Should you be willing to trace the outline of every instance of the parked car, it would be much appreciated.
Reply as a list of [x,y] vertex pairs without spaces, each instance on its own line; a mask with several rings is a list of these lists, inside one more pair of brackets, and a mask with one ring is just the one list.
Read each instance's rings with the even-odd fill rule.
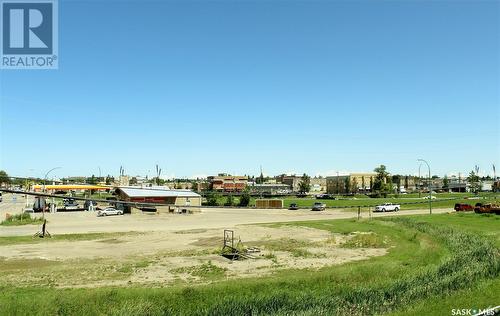
[[375,212],[379,212],[394,211],[396,212],[400,210],[400,206],[399,204],[385,203],[384,204],[376,206],[375,208]]
[[291,210],[298,210],[299,208],[297,204],[296,203],[292,203],[290,204],[288,209]]
[[461,203],[456,203],[454,207],[454,210],[458,212],[459,211],[472,211],[475,209],[471,206],[473,205]]
[[326,208],[326,204],[318,202],[314,203],[312,207],[312,211],[324,211]]
[[115,215],[123,215],[123,211],[122,210],[118,210],[114,208],[105,208],[105,209],[97,211],[97,215],[98,217],[102,216]]
[[336,199],[335,196],[331,195],[332,194],[328,194],[324,193],[326,194],[319,194],[315,196],[317,200],[318,199],[334,199],[334,200]]
[[79,206],[77,201],[75,199],[69,198],[65,198],[67,199],[63,199],[63,203],[66,208],[71,207],[77,207]]

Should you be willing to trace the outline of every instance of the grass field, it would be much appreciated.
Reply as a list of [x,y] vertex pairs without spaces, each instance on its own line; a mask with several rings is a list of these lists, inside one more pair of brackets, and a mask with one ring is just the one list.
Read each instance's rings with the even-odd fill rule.
[[[290,203],[295,203],[302,208],[310,208],[314,203],[319,201],[326,204],[327,207],[340,208],[350,208],[354,211],[357,206],[362,206],[364,209],[385,203],[392,203],[401,204],[401,209],[404,210],[428,208],[429,200],[416,197],[400,196],[399,197],[377,198],[364,198],[333,200],[319,200],[311,198],[290,198],[284,199],[284,204],[286,208]],[[471,195],[457,194],[446,194],[437,194],[435,199],[432,200],[432,204],[433,208],[448,208],[453,209],[455,203],[465,203],[473,205],[479,202],[484,203],[500,203],[500,195],[496,194],[483,194],[477,197],[471,199]]]
[[389,251],[387,255],[357,262],[322,268],[318,270],[302,269],[279,271],[270,276],[226,281],[218,277],[224,273],[208,263],[193,273],[203,273],[218,281],[203,285],[177,285],[166,288],[153,288],[132,286],[111,288],[73,289],[0,286],[0,315],[97,315],[101,314],[122,315],[168,315],[173,314],[196,315],[299,315],[359,315],[392,313],[396,315],[441,315],[451,314],[451,308],[482,308],[497,304],[500,272],[500,216],[457,213],[439,215],[398,217],[358,221],[350,220],[336,220],[273,224],[284,226],[304,226],[342,234],[364,232],[376,237],[364,241],[375,244],[382,240],[387,241]]
[[[406,210],[428,208],[429,200],[422,198],[428,195],[423,193],[421,198],[417,193],[403,195],[390,195],[386,198],[371,198],[365,195],[357,195],[354,197],[337,197],[337,199],[317,199],[313,197],[300,198],[294,197],[280,197],[276,199],[283,199],[284,207],[286,208],[293,203],[297,204],[301,208],[311,208],[315,202],[325,203],[330,208],[346,208],[354,211],[359,206],[365,207],[364,209],[385,203],[394,203],[401,204],[401,209]],[[465,203],[473,205],[479,202],[484,203],[500,203],[500,194],[496,193],[482,193],[477,196],[470,193],[438,193],[432,195],[437,198],[432,200],[432,204],[434,208],[448,208],[453,209],[455,203]],[[217,200],[219,206],[223,206],[226,200],[225,196],[219,196]],[[252,196],[249,207],[254,207],[256,198]],[[239,202],[239,198],[235,195],[234,200],[236,206]]]

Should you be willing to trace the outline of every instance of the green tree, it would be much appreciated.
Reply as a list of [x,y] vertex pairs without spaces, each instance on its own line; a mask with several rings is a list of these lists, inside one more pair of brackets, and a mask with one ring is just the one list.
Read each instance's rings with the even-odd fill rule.
[[192,183],[191,189],[194,191],[198,191],[198,182],[196,181]]
[[353,178],[352,182],[351,180],[350,188],[350,192],[355,194],[358,193],[358,184],[356,178]]
[[443,189],[448,190],[449,188],[449,180],[446,174],[443,179]]
[[2,170],[0,170],[0,184],[9,184],[11,182],[9,177],[6,171]]
[[349,176],[346,176],[344,180],[344,191],[346,194],[350,193],[350,180]]
[[226,203],[225,201],[224,206],[233,206],[234,202],[234,198],[232,194],[229,194],[226,199]]
[[246,188],[240,197],[239,204],[239,206],[243,207],[247,207],[250,203],[250,199],[251,199],[249,191]]
[[115,181],[113,176],[112,178],[110,175],[108,175],[105,180],[106,185],[110,185]]
[[471,171],[468,176],[467,181],[469,184],[471,192],[475,193],[477,195],[480,190],[481,186],[478,174],[476,172],[472,171]]
[[132,177],[129,182],[130,185],[135,185],[139,182],[138,181],[136,177]]
[[380,166],[374,169],[374,170],[377,174],[374,181],[373,185],[372,192],[375,193],[375,196],[380,197],[380,196],[387,197],[387,194],[392,191],[392,183],[387,183],[389,178],[389,174],[386,170],[386,166],[384,165],[380,165]]
[[218,206],[219,195],[214,193],[210,193],[206,196],[207,202],[205,203],[209,206]]
[[299,186],[299,193],[305,193],[309,192],[311,187],[310,184],[310,177],[306,174],[304,173],[300,181]]
[[97,182],[97,178],[93,175],[89,178],[87,178],[86,182],[92,185],[95,185]]

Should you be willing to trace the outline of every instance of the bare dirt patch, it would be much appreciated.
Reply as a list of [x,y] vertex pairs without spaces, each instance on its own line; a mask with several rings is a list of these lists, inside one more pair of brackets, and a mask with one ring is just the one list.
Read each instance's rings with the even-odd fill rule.
[[[357,234],[349,235],[333,234],[323,230],[294,226],[272,227],[252,225],[244,225],[235,227],[235,242],[241,241],[243,246],[260,248],[260,252],[253,254],[254,259],[231,261],[219,255],[222,245],[223,229],[199,229],[164,232],[149,232],[138,234],[126,234],[92,240],[56,241],[48,243],[20,244],[1,246],[0,251],[3,257],[0,261],[0,283],[24,285],[47,285],[61,287],[81,287],[115,285],[119,286],[136,285],[163,286],[179,283],[205,283],[233,278],[265,276],[287,269],[317,269],[327,266],[366,259],[370,257],[384,255],[388,248],[376,242],[384,239],[371,235],[367,243],[364,236],[359,243]],[[34,263],[27,269],[23,261]],[[356,247],[348,247],[351,243]]]

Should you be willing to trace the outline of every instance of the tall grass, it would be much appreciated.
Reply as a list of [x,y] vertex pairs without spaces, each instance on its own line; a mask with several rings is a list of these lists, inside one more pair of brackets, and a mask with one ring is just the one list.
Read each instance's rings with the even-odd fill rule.
[[28,213],[20,213],[22,214],[17,214],[8,216],[4,221],[0,222],[0,225],[5,226],[15,226],[22,225],[35,224],[39,224],[43,222],[43,219],[35,217],[33,217]]

